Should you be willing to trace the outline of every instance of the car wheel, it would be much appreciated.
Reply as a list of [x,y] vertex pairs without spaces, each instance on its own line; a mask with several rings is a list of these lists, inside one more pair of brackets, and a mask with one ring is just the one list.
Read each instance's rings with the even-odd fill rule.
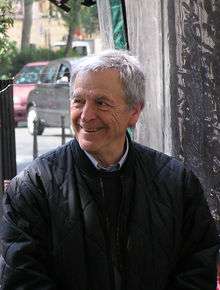
[[37,113],[36,109],[34,107],[30,107],[28,111],[27,118],[27,125],[29,133],[32,135],[34,134],[34,121],[37,121],[36,126],[36,134],[41,136],[44,130],[44,126],[38,116]]

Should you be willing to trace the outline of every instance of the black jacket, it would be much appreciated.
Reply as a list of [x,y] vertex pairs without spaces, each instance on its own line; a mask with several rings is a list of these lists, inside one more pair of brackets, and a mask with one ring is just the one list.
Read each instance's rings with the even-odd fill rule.
[[[102,229],[96,202],[85,181],[85,177],[93,182],[98,182],[101,176],[81,150],[75,139],[65,145],[36,159],[29,167],[13,179],[4,197],[4,214],[1,225],[0,232],[3,249],[3,253],[0,259],[0,289],[6,290],[114,290],[105,236]],[[135,143],[130,143],[129,153],[126,161],[121,170],[121,179],[125,200],[125,205],[122,217],[126,218],[127,228],[127,235],[125,247],[127,290],[181,290],[214,290],[216,285],[216,257],[219,246],[215,226],[212,219],[200,185],[196,177],[173,158]],[[127,201],[131,179],[135,185],[135,189]]]

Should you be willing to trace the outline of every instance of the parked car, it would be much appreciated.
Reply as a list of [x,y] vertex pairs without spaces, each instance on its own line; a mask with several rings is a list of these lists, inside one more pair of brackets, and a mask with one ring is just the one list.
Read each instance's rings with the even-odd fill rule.
[[27,106],[27,125],[29,133],[32,134],[34,133],[34,121],[36,121],[36,134],[40,136],[43,132],[45,127],[61,127],[61,116],[64,116],[65,127],[70,127],[69,106],[69,83],[72,72],[75,66],[79,59],[75,58],[63,58],[65,59],[60,59],[49,62],[47,66],[42,70],[40,77],[39,82],[35,89],[30,92],[28,97]]
[[[83,56],[89,55],[93,53],[94,53],[95,45],[94,40],[76,40],[72,41],[72,48],[74,52],[78,55],[82,57]],[[52,49],[55,51],[57,51],[59,49],[65,48],[66,44],[66,42],[64,41],[60,41],[58,42],[57,42],[52,45]]]
[[13,89],[14,111],[14,116],[15,124],[22,121],[26,121],[27,119],[27,99],[29,92],[35,88],[37,83],[39,79],[39,75],[42,70],[48,63],[47,61],[44,61],[40,62],[34,62],[24,65],[20,72],[15,76],[13,84]]

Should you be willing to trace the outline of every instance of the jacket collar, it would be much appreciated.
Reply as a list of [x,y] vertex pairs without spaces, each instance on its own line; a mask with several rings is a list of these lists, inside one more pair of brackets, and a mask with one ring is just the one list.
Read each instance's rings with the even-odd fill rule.
[[124,152],[122,156],[118,162],[108,167],[104,167],[98,164],[100,163],[90,154],[84,150],[83,150],[84,152],[93,164],[98,170],[103,169],[103,170],[111,172],[116,171],[120,169],[124,163],[127,157],[129,148],[129,144],[127,136],[126,135],[125,147]]
[[130,173],[132,169],[135,161],[134,146],[128,133],[127,132],[127,137],[129,149],[127,155],[127,157],[125,161],[122,165],[120,169],[120,170],[113,172],[107,172],[103,170],[98,170],[89,159],[85,152],[81,149],[79,144],[77,140],[74,138],[71,143],[71,147],[73,159],[75,160],[75,164],[79,170],[88,175],[94,176],[109,175],[120,173],[121,174],[125,174]]

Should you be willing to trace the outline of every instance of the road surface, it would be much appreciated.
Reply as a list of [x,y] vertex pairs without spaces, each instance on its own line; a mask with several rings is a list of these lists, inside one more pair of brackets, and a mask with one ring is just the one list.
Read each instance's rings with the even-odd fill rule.
[[[33,159],[33,136],[30,135],[26,127],[19,127],[15,129],[16,147],[16,155],[17,169],[17,173],[18,173],[28,165]],[[59,128],[46,128],[42,136],[37,136],[38,151],[39,155],[44,153],[57,147],[58,146],[60,146],[62,141],[61,136],[61,129]],[[71,135],[69,134],[65,139],[66,142],[71,139]],[[70,132],[66,129],[66,134]]]

